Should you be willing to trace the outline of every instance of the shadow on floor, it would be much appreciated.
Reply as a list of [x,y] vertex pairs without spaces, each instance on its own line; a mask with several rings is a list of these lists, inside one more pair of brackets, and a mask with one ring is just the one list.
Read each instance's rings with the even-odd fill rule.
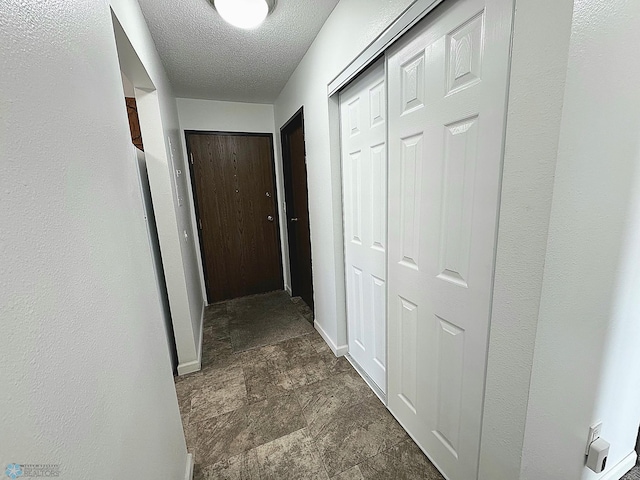
[[441,476],[346,360],[336,357],[309,323],[310,314],[284,292],[275,292],[220,303],[207,307],[205,315],[202,371],[176,379],[176,388],[189,452],[194,453],[196,465],[195,480],[210,479],[411,479],[442,480]]
[[303,317],[304,307],[311,312],[304,302],[293,301],[285,291],[279,291],[261,295],[257,295],[231,300],[222,304],[219,309],[224,310],[229,319],[229,328],[231,345],[234,353],[283,341],[287,339],[311,333],[315,331],[312,325]]

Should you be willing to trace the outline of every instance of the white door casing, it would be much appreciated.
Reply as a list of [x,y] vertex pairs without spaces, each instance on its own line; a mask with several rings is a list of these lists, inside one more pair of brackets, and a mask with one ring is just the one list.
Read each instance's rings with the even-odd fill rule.
[[349,353],[352,358],[379,388],[382,392],[386,392],[386,242],[387,234],[386,215],[387,209],[386,92],[384,62],[379,62],[352,83],[340,95],[345,248],[345,264]]
[[477,478],[501,175],[513,0],[449,0],[442,3],[388,52],[389,136],[388,340],[388,407],[448,480],[469,480]]

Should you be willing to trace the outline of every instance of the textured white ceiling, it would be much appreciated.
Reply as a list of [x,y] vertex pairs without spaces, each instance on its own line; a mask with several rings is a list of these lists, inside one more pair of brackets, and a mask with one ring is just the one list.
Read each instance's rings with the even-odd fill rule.
[[264,103],[273,102],[277,97],[327,18],[339,0],[278,0],[276,8],[261,26],[254,30],[246,31],[231,26],[222,20],[208,0],[139,0],[155,43],[177,97]]

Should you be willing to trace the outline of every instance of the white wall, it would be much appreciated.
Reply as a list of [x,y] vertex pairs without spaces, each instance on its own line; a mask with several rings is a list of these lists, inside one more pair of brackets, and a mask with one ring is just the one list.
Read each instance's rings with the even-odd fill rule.
[[[479,475],[480,480],[509,480],[519,478],[528,400],[543,273],[564,91],[573,4],[573,0],[516,0],[515,5],[513,44],[502,185],[487,373]],[[540,25],[544,25],[544,35],[540,34]]]
[[141,195],[133,157],[109,6],[105,0],[93,2],[9,0],[3,2],[0,24],[0,141],[3,171],[0,177],[0,311],[3,345],[0,349],[0,462],[53,463],[62,465],[63,478],[109,480],[116,478],[184,479],[187,454],[177,403],[142,210]]
[[[305,139],[308,182],[315,313],[315,320],[334,350],[346,348],[346,334],[341,195],[340,164],[339,155],[331,155],[332,147],[329,126],[329,103],[327,97],[327,85],[336,76],[412,2],[411,0],[342,0],[333,11],[275,103],[275,128],[280,129],[300,107],[304,105]],[[334,104],[333,114],[337,116],[337,108]]]
[[198,99],[178,98],[177,103],[181,130],[227,131],[232,132],[267,133],[275,133],[273,112],[274,114],[274,105],[266,104],[244,103],[236,102],[202,100]]
[[[120,45],[121,62],[129,64],[141,61],[144,69],[140,76],[147,75],[156,90],[149,92],[135,90],[154,206],[170,304],[179,363],[177,372],[186,373],[199,369],[202,325],[202,315],[204,302],[198,264],[196,239],[192,234],[192,218],[188,196],[188,175],[177,177],[174,172],[178,170],[186,172],[184,157],[180,145],[181,139],[177,108],[169,82],[137,2],[128,0],[111,0],[111,6],[132,48],[132,52],[124,52]],[[125,72],[136,87],[140,87],[142,82],[134,77],[135,69],[131,66],[132,72]],[[182,206],[178,201],[178,197],[182,198]]]
[[[274,120],[274,106],[267,104],[261,104],[178,98],[177,105],[179,116],[183,154],[187,158],[185,135],[186,130],[218,131],[223,132],[268,133],[273,135],[274,147],[279,141],[279,129],[276,130]],[[281,160],[278,152],[274,151],[277,196],[279,205],[280,232],[284,285],[290,293],[289,266],[287,239],[284,189]],[[188,181],[188,197],[192,213],[193,235],[196,240],[199,236],[193,203],[192,185]],[[203,290],[203,295],[206,299],[206,290],[204,280],[200,250],[198,248],[197,255]]]
[[640,3],[621,0],[576,1],[574,12],[565,97],[543,286],[522,465],[522,479],[589,479],[602,478],[584,467],[584,451],[589,425],[600,420],[604,422],[602,436],[611,443],[608,471],[633,452],[640,419],[640,284],[640,204],[640,88],[637,81],[640,65],[637,47],[640,43]]

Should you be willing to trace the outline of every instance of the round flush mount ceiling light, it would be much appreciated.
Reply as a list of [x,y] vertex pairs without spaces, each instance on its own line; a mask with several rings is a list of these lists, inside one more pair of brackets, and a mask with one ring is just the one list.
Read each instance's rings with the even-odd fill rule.
[[254,29],[263,23],[267,16],[275,6],[275,0],[211,0],[215,8],[223,19],[230,24],[241,29]]

